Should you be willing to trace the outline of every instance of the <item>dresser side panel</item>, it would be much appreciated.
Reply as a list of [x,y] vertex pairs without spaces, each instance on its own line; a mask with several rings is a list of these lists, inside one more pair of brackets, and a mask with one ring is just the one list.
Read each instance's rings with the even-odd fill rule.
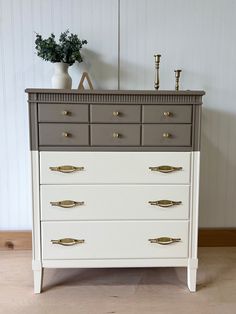
[[29,124],[30,130],[29,128],[30,138],[30,150],[33,151],[37,151],[38,149],[38,120],[37,103],[35,102],[29,102],[28,107],[29,105]]
[[193,147],[193,151],[200,151],[201,141],[201,122],[202,110],[202,106],[196,106],[195,104],[193,112],[193,144],[192,142]]
[[37,151],[31,151],[31,161],[32,183],[32,195],[33,201],[32,199],[33,211],[32,215],[33,223],[32,233],[33,255],[33,262],[35,262],[39,264],[41,263],[41,238],[40,217],[40,195],[39,174],[39,152]]
[[190,221],[189,244],[190,242],[189,251],[189,258],[192,259],[197,259],[198,234],[198,228],[199,206],[199,190],[200,168],[200,152],[198,151],[196,152],[192,152],[191,161],[191,183],[190,204]]

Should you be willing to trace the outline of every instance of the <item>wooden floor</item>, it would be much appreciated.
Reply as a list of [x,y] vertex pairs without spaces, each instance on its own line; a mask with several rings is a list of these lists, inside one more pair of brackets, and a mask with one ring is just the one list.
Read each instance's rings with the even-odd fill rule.
[[236,247],[232,248],[200,248],[199,253],[200,263],[198,275],[198,292],[190,293],[186,287],[186,272],[184,268],[116,269],[46,269],[44,277],[44,292],[39,295],[33,295],[31,264],[31,253],[27,251],[0,252],[0,314],[74,314],[101,314],[110,313],[123,314],[127,313],[138,314],[160,313],[173,314],[236,314]]

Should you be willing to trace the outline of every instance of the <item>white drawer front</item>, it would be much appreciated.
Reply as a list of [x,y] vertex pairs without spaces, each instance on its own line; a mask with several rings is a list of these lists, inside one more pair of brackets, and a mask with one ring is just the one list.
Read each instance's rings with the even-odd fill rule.
[[[130,219],[188,219],[189,213],[189,186],[182,185],[168,185],[164,186],[156,185],[41,185],[41,219],[45,221],[48,220],[99,220]],[[161,207],[157,205],[151,205],[148,201],[159,201],[161,200],[181,201],[181,204],[175,205],[168,207]],[[76,207],[68,208],[63,208],[64,204],[57,204],[54,202],[59,202],[64,200],[68,200],[76,202],[78,204],[68,204]]]
[[[41,184],[79,184],[88,183],[92,184],[99,183],[146,183],[169,184],[188,184],[190,180],[190,162],[191,152],[102,152],[40,152],[40,176]],[[84,170],[70,173],[64,173],[50,170],[50,167],[59,167],[57,166],[69,165],[77,167],[84,167]],[[151,171],[149,167],[167,166],[182,167],[182,170],[175,171],[170,173],[163,173],[156,171]]]
[[[42,251],[43,259],[101,259],[112,258],[116,259],[129,258],[184,258],[188,257],[188,222],[179,221],[177,222],[154,222],[146,221],[106,222],[42,222]],[[153,239],[165,236],[175,238],[181,238],[181,241],[167,245],[162,245],[154,243],[150,243],[148,239]],[[58,240],[64,238],[73,238],[85,241],[84,243],[71,246],[65,246],[51,243],[51,240]]]

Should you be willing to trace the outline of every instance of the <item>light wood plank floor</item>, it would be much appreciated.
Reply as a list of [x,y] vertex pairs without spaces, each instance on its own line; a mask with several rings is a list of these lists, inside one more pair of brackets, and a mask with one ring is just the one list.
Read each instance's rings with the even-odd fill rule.
[[182,314],[236,314],[236,247],[232,248],[200,248],[199,252],[200,264],[198,275],[198,293],[190,293],[186,286],[186,272],[184,268],[118,269],[51,269],[45,270],[44,283],[44,293],[35,296],[32,289],[31,251],[0,252],[0,314],[7,314],[82,314],[106,314],[110,313],[123,314],[147,314],[151,313]]

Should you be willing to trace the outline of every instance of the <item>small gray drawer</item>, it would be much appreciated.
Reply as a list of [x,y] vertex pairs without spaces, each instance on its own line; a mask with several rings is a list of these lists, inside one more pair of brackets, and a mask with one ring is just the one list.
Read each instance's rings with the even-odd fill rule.
[[192,119],[192,106],[190,105],[160,105],[156,106],[152,105],[144,105],[143,108],[143,123],[191,123]]
[[140,146],[140,136],[141,126],[133,124],[122,124],[117,125],[113,124],[95,124],[91,126],[91,145],[96,146]]
[[91,122],[100,123],[140,123],[141,121],[141,109],[139,105],[113,105],[109,104],[107,105],[91,105]]
[[164,124],[166,125],[160,124],[155,125],[153,124],[149,124],[151,125],[145,124],[147,125],[143,125],[142,134],[142,145],[145,146],[191,146],[191,125],[185,124]]
[[39,145],[42,146],[76,146],[74,145],[87,146],[89,143],[89,126],[85,124],[78,125],[76,124],[67,124],[39,123]]
[[57,104],[41,103],[39,104],[38,105],[38,116],[39,122],[67,122],[65,123],[72,122],[88,122],[89,115],[88,112],[88,105],[80,104]]

